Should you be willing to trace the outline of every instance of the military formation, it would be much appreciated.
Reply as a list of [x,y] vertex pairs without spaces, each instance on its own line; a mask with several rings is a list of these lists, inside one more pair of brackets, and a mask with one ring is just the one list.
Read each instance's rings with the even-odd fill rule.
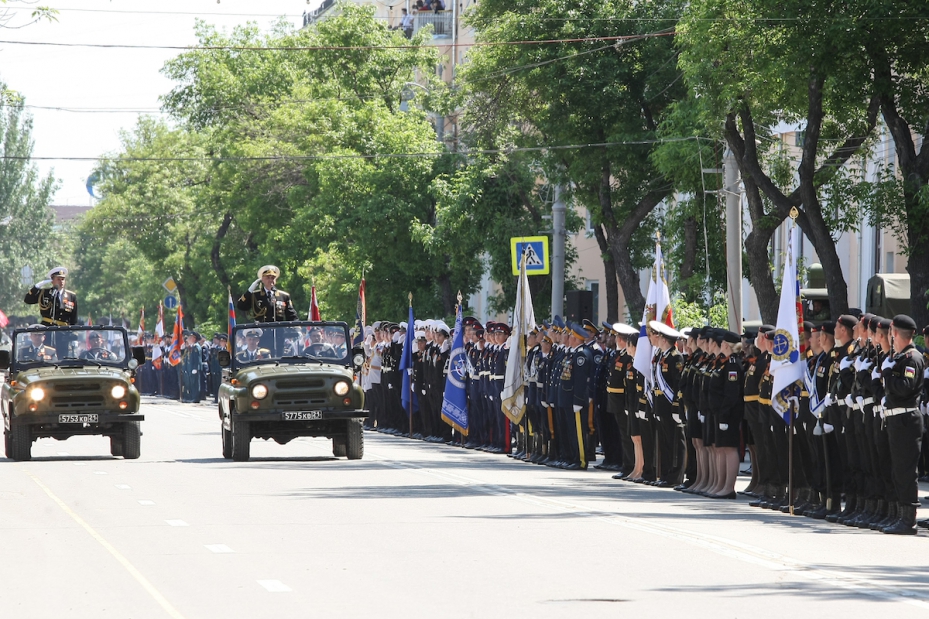
[[[525,413],[517,424],[503,414],[502,399],[512,338],[510,325],[468,317],[462,320],[468,428],[458,427],[442,414],[451,356],[452,329],[442,320],[403,322],[378,321],[365,328],[361,347],[365,358],[358,379],[366,395],[366,429],[509,456],[532,463],[569,470],[593,468],[616,472],[612,478],[720,500],[737,499],[735,484],[745,449],[751,456],[751,481],[741,493],[752,498],[748,505],[891,534],[913,534],[928,521],[916,522],[924,420],[929,411],[926,355],[912,344],[918,326],[905,314],[890,319],[868,314],[840,316],[837,321],[805,322],[799,338],[806,356],[802,386],[775,394],[772,367],[777,329],[767,324],[740,334],[708,326],[678,330],[658,320],[640,325],[564,321],[559,315],[534,327],[528,335],[523,368]],[[178,368],[146,363],[139,372],[140,390],[194,402],[216,393],[222,376],[214,353],[227,347],[226,334],[216,333],[211,344],[195,331],[188,331]],[[256,323],[297,320],[289,294],[276,288],[279,268],[267,264],[236,305]],[[38,305],[43,325],[74,325],[77,318],[77,296],[64,287],[68,270],[58,266],[26,294],[25,303]],[[261,329],[252,329],[233,345],[235,355],[260,354]],[[57,352],[35,334],[28,354],[52,357]],[[146,337],[148,359],[156,346],[166,359],[170,341],[157,342]],[[407,330],[414,330],[410,364],[402,367]]]

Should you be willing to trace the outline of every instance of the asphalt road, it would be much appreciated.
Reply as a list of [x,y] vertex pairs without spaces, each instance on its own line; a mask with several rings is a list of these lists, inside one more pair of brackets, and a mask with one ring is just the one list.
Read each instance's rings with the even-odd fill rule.
[[285,446],[254,440],[250,463],[222,460],[218,420],[214,407],[151,400],[144,405],[142,458],[132,461],[109,457],[106,438],[76,437],[60,443],[46,438],[33,445],[33,461],[20,463],[0,459],[0,615],[3,619],[317,617],[496,617],[657,616],[770,617],[859,616],[872,612],[899,618],[929,614],[929,535],[894,537],[751,508],[745,500],[721,502],[615,481],[606,473],[558,471],[482,453],[368,433],[364,460],[332,459],[329,441],[303,438]]

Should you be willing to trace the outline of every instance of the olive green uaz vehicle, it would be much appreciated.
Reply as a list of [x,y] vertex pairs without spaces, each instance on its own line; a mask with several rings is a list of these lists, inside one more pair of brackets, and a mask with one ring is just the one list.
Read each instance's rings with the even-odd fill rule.
[[364,451],[362,421],[369,415],[364,409],[364,392],[353,381],[353,371],[362,361],[351,349],[348,328],[345,322],[319,322],[296,321],[237,325],[232,336],[234,355],[221,350],[217,359],[224,368],[223,382],[219,390],[219,416],[222,422],[222,453],[225,458],[246,462],[250,456],[251,438],[270,439],[284,445],[297,437],[326,437],[331,439],[333,456],[361,459]]
[[78,435],[102,435],[110,438],[110,454],[134,460],[140,456],[140,423],[145,417],[139,413],[140,396],[134,384],[135,370],[144,359],[143,348],[129,348],[126,330],[120,327],[53,327],[35,326],[14,331],[11,350],[0,350],[0,370],[6,370],[6,379],[0,392],[6,456],[14,460],[30,460],[32,442],[45,436],[61,440]]

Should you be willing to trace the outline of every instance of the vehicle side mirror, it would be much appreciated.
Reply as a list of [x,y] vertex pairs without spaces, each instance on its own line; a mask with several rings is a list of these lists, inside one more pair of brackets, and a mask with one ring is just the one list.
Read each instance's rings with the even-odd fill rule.
[[144,347],[138,346],[133,346],[132,349],[132,358],[136,360],[139,366],[144,365],[145,361],[146,363],[145,351]]
[[220,350],[216,352],[217,357],[217,361],[220,367],[225,368],[231,366],[231,356],[228,350]]
[[0,370],[5,370],[9,368],[11,363],[10,351],[6,350],[0,350]]

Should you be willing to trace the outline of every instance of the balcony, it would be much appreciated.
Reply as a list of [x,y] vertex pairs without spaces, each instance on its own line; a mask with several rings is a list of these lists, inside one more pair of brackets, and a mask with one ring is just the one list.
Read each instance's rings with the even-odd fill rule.
[[437,13],[432,11],[414,11],[414,34],[427,25],[432,25],[434,39],[441,38],[451,38],[453,31],[453,11],[441,11]]

